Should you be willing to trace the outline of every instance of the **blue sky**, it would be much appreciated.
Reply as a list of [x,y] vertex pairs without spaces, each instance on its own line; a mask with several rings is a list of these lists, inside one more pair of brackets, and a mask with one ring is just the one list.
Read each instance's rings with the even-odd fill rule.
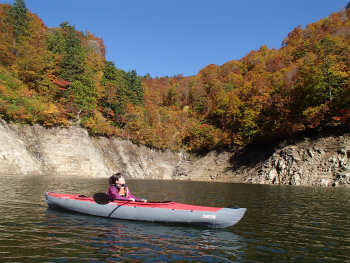
[[[292,30],[300,24],[304,29],[306,25],[327,17],[332,13],[340,11],[350,0],[25,0],[28,9],[39,16],[47,27],[58,27],[60,23],[67,21],[78,30],[83,32],[87,29],[96,36],[103,39],[107,50],[106,59],[115,62],[116,67],[127,71],[135,69],[140,76],[148,73],[153,77],[172,76],[180,74],[187,76],[196,75],[201,69],[210,64],[221,65],[228,61],[242,58],[252,50],[260,49],[261,45],[266,45],[270,48],[280,48],[282,41],[288,34]],[[6,3],[13,4],[14,0],[0,0],[0,3]]]

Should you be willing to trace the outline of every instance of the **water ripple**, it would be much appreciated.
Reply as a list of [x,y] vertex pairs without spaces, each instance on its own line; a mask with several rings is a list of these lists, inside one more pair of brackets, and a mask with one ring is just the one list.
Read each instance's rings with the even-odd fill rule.
[[171,200],[199,205],[222,206],[237,205],[248,208],[246,215],[236,226],[226,229],[215,229],[106,219],[57,210],[48,209],[45,203],[44,191],[54,190],[69,193],[81,193],[89,195],[106,189],[106,179],[87,178],[81,179],[53,177],[16,177],[16,185],[10,176],[3,176],[0,191],[0,262],[182,262],[303,262],[307,261],[318,262],[350,262],[350,224],[348,218],[350,211],[349,199],[350,195],[349,189],[274,186],[195,182],[129,180],[128,183],[135,195],[155,200]]

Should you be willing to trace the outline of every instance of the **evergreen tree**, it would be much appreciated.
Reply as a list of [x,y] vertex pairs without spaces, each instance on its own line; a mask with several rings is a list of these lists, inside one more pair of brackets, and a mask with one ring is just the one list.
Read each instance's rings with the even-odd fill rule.
[[66,48],[66,40],[62,32],[62,29],[60,28],[52,28],[46,35],[45,42],[47,49],[58,55],[63,54]]
[[92,76],[86,65],[86,55],[80,40],[76,34],[75,26],[70,26],[67,21],[61,24],[60,24],[63,36],[65,36],[65,47],[63,53],[63,58],[60,64],[59,78],[63,79],[71,83],[68,89],[73,96],[74,100],[78,107],[77,115],[78,121],[80,118],[79,113],[88,114],[97,107],[97,99],[98,95],[96,85]]
[[144,90],[142,86],[142,82],[141,77],[137,76],[136,70],[131,70],[133,71],[129,71],[127,76],[128,84],[128,93],[130,97],[131,101],[134,105],[137,105],[142,104],[144,95]]
[[30,35],[29,34],[29,23],[30,19],[27,13],[29,11],[28,10],[24,1],[25,0],[15,0],[15,1],[12,7],[8,10],[6,14],[7,16],[4,22],[10,24],[13,28],[13,39],[14,37],[13,52],[14,54],[17,53],[17,48],[16,50],[15,45],[21,41],[21,37]]
[[104,75],[103,76],[104,80],[113,81],[117,81],[119,78],[119,76],[117,68],[115,66],[114,62],[110,61],[106,61],[104,71],[103,70]]
[[78,80],[80,75],[84,73],[85,69],[85,62],[86,56],[82,46],[80,39],[76,35],[75,30],[75,26],[69,26],[67,22],[63,22],[60,26],[67,34],[64,53],[64,56],[61,63],[60,78],[70,81]]
[[126,77],[127,73],[124,71],[116,68],[114,62],[110,61],[107,61],[105,66],[104,73],[102,80],[102,83],[105,87],[105,92],[104,96],[101,101],[104,107],[108,108],[109,111],[113,111],[115,115],[121,115],[125,114],[126,106],[128,102],[130,102],[126,89],[127,85],[127,81]]

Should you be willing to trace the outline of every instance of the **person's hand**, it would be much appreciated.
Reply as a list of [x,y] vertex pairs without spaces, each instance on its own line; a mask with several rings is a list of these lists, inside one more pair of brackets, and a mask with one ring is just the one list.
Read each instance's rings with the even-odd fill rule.
[[135,202],[135,199],[133,198],[128,199],[133,202]]
[[147,200],[145,199],[143,199],[140,201],[147,202]]

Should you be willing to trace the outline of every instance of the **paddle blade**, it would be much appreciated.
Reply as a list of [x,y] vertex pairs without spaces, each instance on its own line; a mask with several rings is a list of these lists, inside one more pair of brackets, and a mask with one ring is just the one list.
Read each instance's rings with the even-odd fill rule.
[[104,193],[95,193],[93,196],[94,201],[99,204],[106,204],[110,202],[115,200],[115,199]]

